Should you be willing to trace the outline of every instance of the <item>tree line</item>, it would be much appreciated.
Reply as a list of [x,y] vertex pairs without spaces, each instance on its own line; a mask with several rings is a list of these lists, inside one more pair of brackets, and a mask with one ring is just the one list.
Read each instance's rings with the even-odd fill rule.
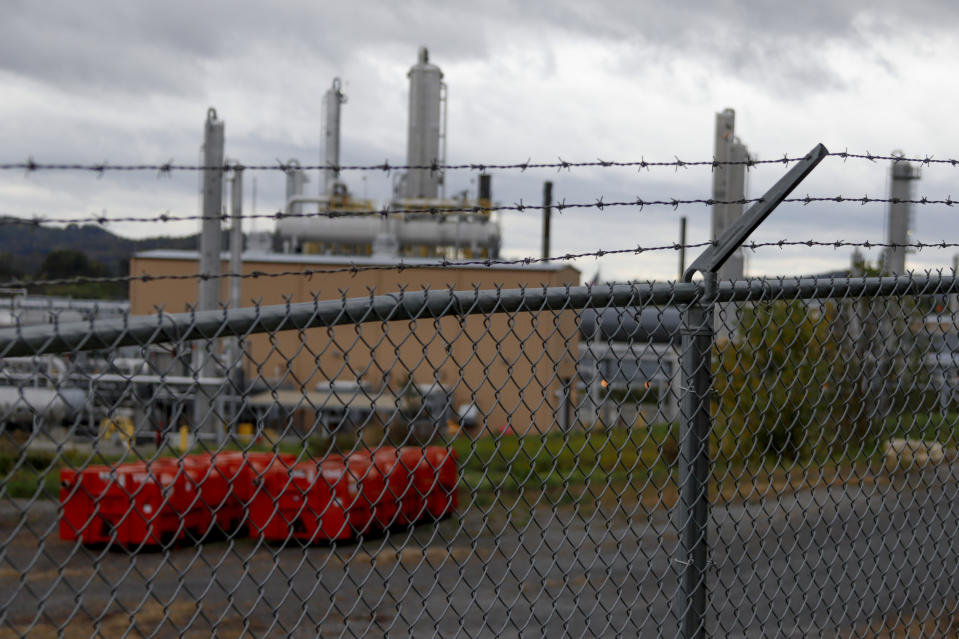
[[129,258],[120,259],[119,267],[113,268],[77,249],[56,249],[49,252],[38,267],[31,272],[19,266],[14,255],[6,252],[0,254],[0,282],[22,282],[29,293],[39,295],[64,296],[88,299],[126,299],[128,295],[128,284],[124,282],[89,282],[44,284],[40,282],[55,280],[70,280],[78,278],[108,278],[126,275],[129,269]]

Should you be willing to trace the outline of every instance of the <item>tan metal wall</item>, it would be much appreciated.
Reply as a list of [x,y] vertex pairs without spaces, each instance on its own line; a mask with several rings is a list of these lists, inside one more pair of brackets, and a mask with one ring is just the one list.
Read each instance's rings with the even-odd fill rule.
[[[394,389],[410,375],[416,383],[432,383],[435,372],[443,385],[454,388],[455,405],[475,403],[487,428],[496,429],[509,424],[519,432],[529,428],[544,430],[554,427],[563,379],[573,379],[578,348],[577,319],[573,311],[467,317],[463,322],[454,317],[397,322],[339,326],[332,329],[293,330],[252,336],[247,342],[246,374],[309,389],[326,380],[365,380],[378,389],[386,379]],[[468,290],[474,288],[578,285],[580,272],[570,266],[557,269],[450,268],[442,270],[410,267],[401,271],[377,270],[305,276],[301,275],[243,279],[243,305],[265,305],[371,295],[422,288]],[[132,281],[130,291],[131,314],[155,314],[157,306],[171,313],[183,311],[197,300],[197,280]],[[197,271],[196,260],[136,256],[131,261],[131,275],[188,275]],[[327,260],[320,267],[302,262],[244,261],[244,272],[274,273],[307,268],[337,268]],[[220,299],[227,300],[228,282],[223,280]]]

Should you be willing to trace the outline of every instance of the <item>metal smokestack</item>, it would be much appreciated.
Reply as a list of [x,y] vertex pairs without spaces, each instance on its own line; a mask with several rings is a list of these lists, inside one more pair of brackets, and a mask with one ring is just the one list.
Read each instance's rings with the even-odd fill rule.
[[[912,208],[908,200],[913,199],[913,181],[919,179],[919,169],[906,162],[897,160],[892,162],[891,171],[891,188],[890,199],[894,201],[889,206],[887,237],[887,243],[895,246],[887,248],[884,269],[887,273],[897,275],[906,273],[905,259],[907,250],[905,246],[909,241],[909,236],[912,225]],[[894,151],[893,156],[903,157],[902,151]]]
[[[410,70],[408,74],[410,81],[407,165],[429,167],[435,163],[441,163],[446,160],[441,151],[441,140],[445,133],[442,124],[445,86],[442,81],[443,75],[439,67],[429,63],[428,51],[426,47],[420,47],[417,62]],[[407,170],[402,195],[407,198],[423,198],[434,199],[438,197],[439,187],[443,180],[442,173],[428,168]]]
[[[341,105],[346,102],[346,97],[341,88],[341,82],[339,78],[335,78],[330,89],[325,92],[324,99],[325,118],[324,123],[324,164],[328,167],[338,167],[340,163],[340,137]],[[334,185],[339,177],[339,169],[327,168],[324,171],[324,195],[333,195]]]

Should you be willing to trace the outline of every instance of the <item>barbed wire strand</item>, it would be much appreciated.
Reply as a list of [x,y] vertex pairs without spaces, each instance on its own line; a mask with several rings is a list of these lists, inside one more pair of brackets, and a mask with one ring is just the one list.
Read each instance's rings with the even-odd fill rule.
[[[611,167],[644,169],[659,168],[674,168],[736,166],[784,165],[801,161],[804,157],[792,157],[785,154],[781,157],[763,160],[748,158],[744,160],[707,160],[685,161],[677,157],[669,161],[648,161],[644,159],[629,161],[611,161],[600,159],[589,161],[569,161],[559,158],[554,162],[533,162],[529,159],[520,163],[477,163],[443,164],[436,162],[429,164],[390,164],[388,160],[380,164],[352,165],[318,164],[306,165],[278,162],[266,164],[249,164],[235,163],[220,165],[187,164],[170,162],[162,163],[114,164],[107,162],[92,163],[38,162],[29,157],[26,161],[0,163],[0,170],[47,171],[84,171],[92,173],[154,171],[161,175],[170,174],[175,171],[192,171],[221,170],[225,172],[237,170],[251,171],[330,170],[337,172],[348,171],[381,171],[388,174],[394,171],[427,170],[434,172],[453,170],[485,171],[490,170],[507,170],[554,169],[560,171],[575,168],[607,168]],[[867,150],[863,153],[853,153],[845,150],[840,152],[829,152],[827,156],[845,160],[858,159],[874,162],[885,161],[914,163],[926,166],[936,164],[959,166],[959,159],[937,159],[933,155],[915,156],[873,154]]]
[[[95,283],[120,283],[180,280],[251,279],[322,275],[342,273],[357,274],[361,272],[381,270],[399,271],[421,269],[439,269],[463,267],[527,266],[542,263],[570,261],[586,258],[600,258],[615,255],[631,254],[636,255],[651,252],[698,248],[713,246],[715,242],[704,242],[627,248],[565,254],[541,258],[528,257],[512,259],[483,259],[459,261],[443,258],[427,262],[408,262],[401,259],[394,263],[384,264],[360,264],[347,260],[348,264],[341,267],[288,270],[274,272],[254,271],[247,273],[236,273],[204,274],[198,273],[180,274],[113,276],[80,276],[69,278],[38,280],[11,280],[0,284],[0,288]],[[916,242],[910,243],[889,243],[865,241],[854,242],[839,240],[831,241],[801,240],[795,241],[783,239],[774,241],[744,243],[742,248],[754,251],[761,248],[814,247],[825,247],[837,249],[848,247],[873,248],[913,248],[917,250],[957,248],[959,244],[944,241],[931,243]]]
[[683,168],[698,166],[716,167],[734,165],[743,165],[750,167],[768,164],[787,164],[797,162],[804,158],[784,156],[777,159],[715,160],[684,161],[678,158],[671,161],[647,161],[643,159],[632,161],[608,161],[600,159],[592,161],[567,161],[560,158],[554,162],[495,163],[425,164],[390,164],[387,160],[380,164],[358,165],[341,165],[323,164],[301,165],[297,163],[238,164],[211,165],[172,163],[112,164],[108,162],[92,163],[46,163],[34,161],[31,157],[22,162],[0,163],[0,170],[47,171],[82,171],[96,173],[154,171],[162,176],[176,171],[195,171],[218,170],[229,172],[236,170],[249,171],[265,171],[276,170],[286,172],[291,170],[314,171],[318,170],[347,171],[380,171],[388,174],[394,171],[427,170],[433,172],[441,172],[449,170],[467,170],[472,171],[549,169],[564,170],[595,167],[607,168],[612,167],[646,169],[662,167]]
[[[244,220],[262,219],[277,220],[303,218],[381,217],[404,215],[419,215],[442,216],[461,213],[479,215],[495,212],[521,212],[542,210],[542,204],[526,204],[521,201],[511,205],[447,207],[397,208],[386,207],[374,210],[352,210],[340,209],[301,213],[278,211],[273,213],[247,214],[240,216]],[[188,214],[178,215],[165,213],[150,217],[112,217],[105,215],[77,218],[49,218],[41,216],[24,217],[8,214],[0,216],[0,225],[20,225],[39,226],[47,224],[90,224],[107,225],[113,223],[161,223],[214,219],[229,221],[233,217],[229,213],[213,216]],[[730,200],[673,198],[654,200],[637,199],[605,202],[600,198],[593,202],[577,203],[557,202],[550,205],[559,212],[574,209],[597,209],[601,211],[607,208],[638,207],[666,206],[675,209],[681,206],[700,205],[754,204],[763,202],[764,198],[749,198]],[[802,197],[786,198],[783,203],[797,203],[805,205],[823,202],[869,204],[904,204],[953,206],[959,204],[959,200],[952,200],[951,195],[943,199],[922,197],[917,199],[879,198],[866,195],[860,197],[848,196],[808,196]]]

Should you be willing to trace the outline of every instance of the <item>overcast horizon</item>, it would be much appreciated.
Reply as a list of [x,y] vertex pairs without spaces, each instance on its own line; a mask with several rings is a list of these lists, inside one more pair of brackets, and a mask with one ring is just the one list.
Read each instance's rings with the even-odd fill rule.
[[[759,160],[803,155],[820,141],[831,150],[944,158],[959,156],[959,139],[950,126],[959,89],[947,81],[959,47],[952,29],[959,7],[939,1],[906,8],[892,1],[835,3],[820,1],[766,9],[760,2],[662,4],[552,2],[547,8],[493,1],[470,7],[427,2],[342,4],[284,2],[278,7],[243,7],[223,2],[135,6],[120,2],[88,4],[14,2],[0,28],[0,80],[6,89],[0,108],[3,145],[0,162],[198,163],[204,118],[212,105],[226,125],[226,156],[246,164],[269,164],[294,158],[307,165],[320,163],[321,96],[338,76],[349,99],[343,110],[342,164],[405,163],[408,71],[420,46],[428,47],[449,88],[448,162],[457,164],[613,160],[710,160],[716,112],[735,108],[737,134]],[[181,216],[199,213],[198,175],[187,171],[160,178],[155,173],[4,171],[0,173],[0,214],[20,217]],[[678,169],[578,168],[568,170],[491,171],[495,202],[540,205],[544,179],[554,182],[554,201],[579,202],[711,198],[710,167]],[[680,215],[689,217],[689,243],[709,239],[709,206],[579,209],[553,214],[552,255],[675,243]],[[754,236],[755,240],[884,241],[886,204],[783,204]],[[796,195],[888,198],[888,163],[827,158],[798,189]],[[747,256],[747,275],[807,274],[848,266],[851,249],[766,248]],[[674,279],[678,257],[670,251],[575,261],[586,282],[600,268],[604,279]],[[503,257],[540,256],[540,211],[503,212]],[[915,206],[914,241],[957,241],[959,226],[947,205]],[[915,197],[950,198],[959,166],[923,166]],[[125,237],[194,234],[198,222],[111,223],[106,228]],[[348,171],[342,176],[354,194],[384,203],[390,197],[390,178],[379,172]],[[256,172],[258,215],[281,209],[284,184],[282,171]],[[750,170],[747,196],[757,197],[786,170],[773,163]],[[956,248],[909,254],[910,269],[949,267]],[[476,191],[475,171],[449,171],[446,192]],[[251,213],[253,175],[246,175],[244,212]],[[314,172],[306,192],[315,193],[320,180]],[[270,228],[262,219],[244,230]]]

